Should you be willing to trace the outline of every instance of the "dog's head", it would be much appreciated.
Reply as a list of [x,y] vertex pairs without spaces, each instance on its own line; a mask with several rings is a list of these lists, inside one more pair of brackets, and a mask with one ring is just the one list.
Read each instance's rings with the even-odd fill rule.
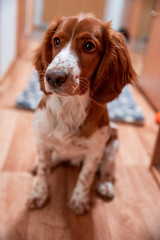
[[125,41],[123,35],[112,30],[109,23],[105,23],[89,15],[79,15],[81,16],[67,18],[61,17],[57,19],[50,25],[45,34],[42,43],[36,53],[35,58],[35,66],[39,73],[39,76],[41,89],[45,94],[54,93],[63,96],[83,95],[88,90],[90,93],[90,97],[99,103],[105,103],[111,101],[119,95],[122,89],[126,84],[131,83],[136,79],[136,74],[133,69]]

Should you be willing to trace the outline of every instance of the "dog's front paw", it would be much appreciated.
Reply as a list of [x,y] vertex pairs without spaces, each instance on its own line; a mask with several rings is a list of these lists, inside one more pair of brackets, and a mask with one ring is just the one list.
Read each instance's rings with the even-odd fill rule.
[[28,209],[33,209],[42,208],[44,206],[48,199],[49,195],[49,190],[47,185],[45,184],[37,184],[32,190],[30,193],[28,198],[27,201],[26,206],[27,204]]
[[90,207],[89,201],[88,197],[81,197],[77,194],[76,196],[76,194],[72,196],[69,203],[69,207],[75,214],[79,215],[83,215],[87,212],[89,211]]
[[113,199],[115,194],[114,195],[114,191],[113,184],[110,182],[104,181],[106,182],[100,182],[97,187],[97,191],[99,195],[103,198],[108,199]]

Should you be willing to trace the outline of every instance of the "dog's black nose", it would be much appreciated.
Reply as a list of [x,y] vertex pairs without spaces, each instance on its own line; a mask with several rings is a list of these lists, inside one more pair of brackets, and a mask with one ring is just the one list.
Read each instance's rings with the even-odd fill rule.
[[48,70],[46,74],[46,79],[49,84],[54,87],[60,87],[64,82],[65,84],[65,82],[67,78],[67,74],[64,72],[60,70]]

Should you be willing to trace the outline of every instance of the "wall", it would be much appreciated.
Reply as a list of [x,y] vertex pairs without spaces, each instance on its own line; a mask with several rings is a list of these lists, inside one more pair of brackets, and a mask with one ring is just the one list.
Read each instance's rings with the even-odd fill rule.
[[[152,19],[151,27],[149,36],[149,40],[146,53],[145,55],[145,59],[143,73],[141,77],[141,81],[138,83],[140,84],[143,91],[149,99],[152,104],[156,110],[156,111],[160,111],[160,14],[156,14],[158,15]],[[160,13],[160,1],[158,0],[154,10],[158,13]]]
[[146,0],[142,0],[142,5],[143,3],[142,7],[141,14],[140,16],[138,29],[137,34],[137,38],[139,38],[143,36],[147,36],[149,33],[151,21],[152,19],[151,14],[151,10],[153,10],[153,8],[155,0],[151,0],[147,1]]
[[44,0],[35,0],[34,13],[34,26],[38,26],[37,27],[41,26],[41,25],[43,21],[43,12]]
[[70,16],[75,15],[81,12],[87,13],[90,12],[94,13],[96,17],[100,18],[101,19],[103,18],[104,6],[104,4],[105,0],[62,0],[52,1],[54,0],[45,0],[44,3],[43,21],[45,22],[49,22],[52,21],[55,16],[59,15]]
[[108,0],[105,5],[104,12],[104,20],[107,21],[112,21],[111,26],[112,24],[113,29],[118,30],[120,29],[121,25],[123,12],[125,1],[126,0]]
[[130,28],[132,17],[134,7],[135,1],[136,0],[125,0],[124,8],[123,10],[122,23],[122,27],[128,31],[130,34]]
[[17,26],[17,0],[0,0],[0,80],[2,77],[6,72],[8,68],[14,59],[16,55],[16,36],[17,30],[16,32]]

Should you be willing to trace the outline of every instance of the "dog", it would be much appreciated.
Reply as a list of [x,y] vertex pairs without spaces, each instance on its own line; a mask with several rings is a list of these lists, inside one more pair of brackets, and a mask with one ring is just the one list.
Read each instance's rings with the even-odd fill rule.
[[136,82],[136,74],[132,66],[128,50],[123,36],[111,28],[110,23],[105,23],[89,14],[79,14],[81,15],[70,17],[58,17],[49,27],[44,35],[43,40],[35,55],[34,63],[39,75],[40,87],[44,94],[35,114],[34,126],[36,138],[37,156],[37,174],[33,183],[32,189],[27,201],[27,205],[29,209],[42,208],[47,201],[49,194],[48,177],[50,173],[50,168],[58,166],[60,163],[68,161],[75,166],[81,166],[81,170],[75,187],[68,205],[75,214],[81,215],[87,212],[90,208],[90,203],[89,198],[91,186],[93,182],[95,174],[99,168],[100,176],[100,181],[97,187],[98,194],[103,197],[112,198],[114,195],[112,180],[114,176],[114,161],[118,146],[117,132],[115,127],[110,123],[107,110],[106,104],[114,99],[119,95],[126,84]]

